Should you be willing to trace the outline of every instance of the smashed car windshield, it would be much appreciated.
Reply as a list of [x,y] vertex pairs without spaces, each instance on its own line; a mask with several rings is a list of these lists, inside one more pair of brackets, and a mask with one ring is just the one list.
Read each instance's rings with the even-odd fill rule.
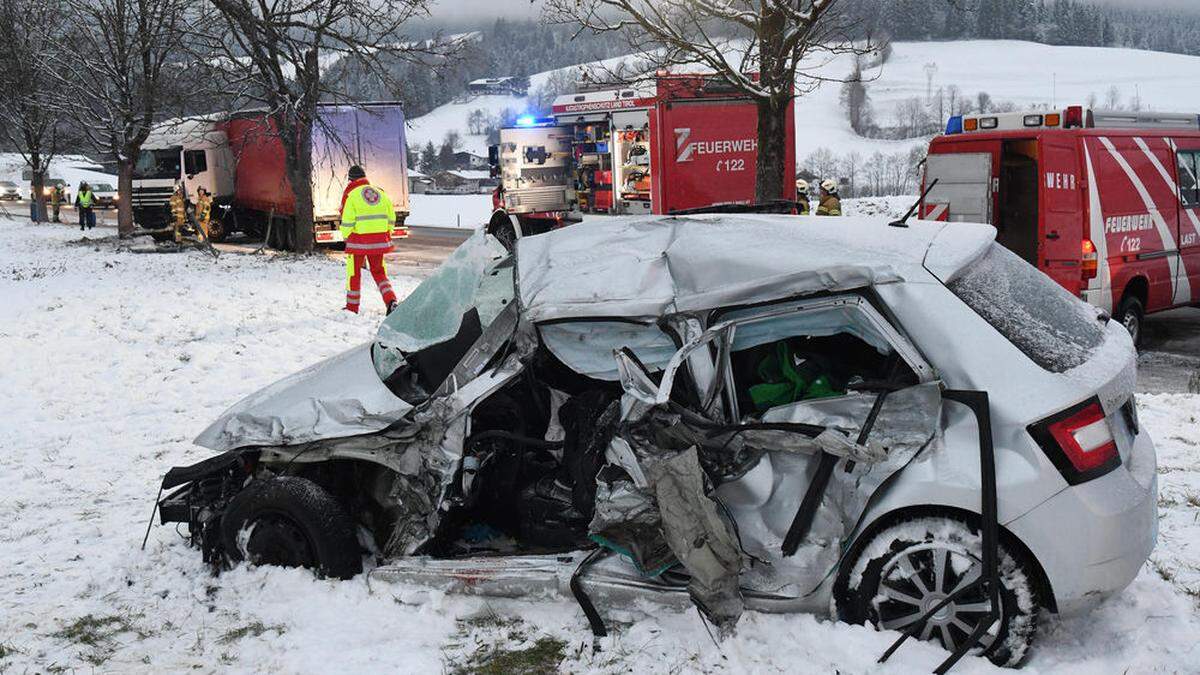
[[404,361],[403,356],[449,340],[457,335],[468,310],[477,310],[481,326],[484,330],[513,298],[512,266],[498,264],[507,257],[507,251],[494,239],[479,230],[466,241],[427,279],[418,286],[383,322],[378,331],[374,352],[376,369],[385,381]]
[[614,351],[628,347],[652,373],[664,368],[678,348],[668,335],[656,326],[620,321],[577,321],[544,324],[539,327],[543,343],[561,362],[580,374],[597,379],[616,381],[618,376]]
[[999,244],[993,244],[984,256],[970,266],[965,273],[948,283],[948,288],[1039,366],[1051,372],[1061,373],[1083,364],[1104,340],[1104,332],[1095,310],[1072,295],[1048,277]]

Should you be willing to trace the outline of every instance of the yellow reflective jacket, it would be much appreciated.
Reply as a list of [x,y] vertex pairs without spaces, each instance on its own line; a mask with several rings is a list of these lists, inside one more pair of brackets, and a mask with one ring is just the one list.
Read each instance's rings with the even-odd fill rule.
[[346,252],[354,254],[378,254],[392,251],[391,237],[396,218],[394,208],[390,199],[381,188],[369,184],[364,179],[350,184],[347,189],[342,210],[341,225],[341,233],[346,243]]

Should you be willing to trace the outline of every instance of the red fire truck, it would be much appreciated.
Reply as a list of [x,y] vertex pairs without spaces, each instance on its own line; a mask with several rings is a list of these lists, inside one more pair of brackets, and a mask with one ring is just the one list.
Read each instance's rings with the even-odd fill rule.
[[924,185],[938,181],[923,201],[921,214],[928,219],[992,223],[998,229],[998,241],[1046,273],[1064,287],[1123,321],[1137,342],[1144,314],[1200,303],[1200,115],[1094,111],[1078,106],[1065,109],[950,118],[945,134],[932,140],[925,169]]
[[[719,204],[753,203],[757,149],[757,112],[755,103],[716,77],[703,75],[660,75],[651,84],[559,96],[553,103],[552,118],[521,117],[515,127],[501,129],[498,145],[491,147],[492,172],[500,178],[488,231],[507,242],[523,234],[540,233],[581,219],[584,214],[664,214]],[[784,190],[781,199],[794,199],[794,113],[788,109]]]

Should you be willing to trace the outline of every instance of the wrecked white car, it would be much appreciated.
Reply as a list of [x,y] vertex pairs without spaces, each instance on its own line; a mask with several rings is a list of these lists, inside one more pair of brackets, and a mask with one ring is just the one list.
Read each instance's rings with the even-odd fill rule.
[[222,454],[166,474],[161,521],[183,523],[207,561],[307,566],[333,577],[351,577],[372,565],[372,577],[505,597],[553,591],[578,598],[596,634],[604,633],[603,609],[645,598],[680,607],[692,602],[722,630],[732,630],[743,610],[820,612],[927,640],[937,640],[952,652],[946,666],[970,651],[1007,666],[1020,663],[1034,638],[1039,611],[1080,612],[1127,586],[1150,553],[1156,537],[1156,462],[1152,441],[1139,427],[1134,396],[1135,354],[1127,332],[995,243],[991,226],[921,222],[898,227],[877,220],[751,215],[614,218],[522,239],[511,256],[493,238],[477,233],[383,323],[376,341],[318,364],[240,402],[200,435],[196,443]]

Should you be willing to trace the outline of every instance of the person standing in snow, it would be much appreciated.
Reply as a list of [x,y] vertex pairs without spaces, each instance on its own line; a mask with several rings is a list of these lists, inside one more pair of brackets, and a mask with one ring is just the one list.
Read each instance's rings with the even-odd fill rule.
[[196,225],[206,240],[209,235],[209,222],[211,214],[211,207],[212,203],[211,196],[204,187],[197,188],[197,197],[194,214]]
[[172,195],[169,199],[169,205],[171,213],[174,240],[177,244],[182,242],[183,231],[186,225],[186,201],[183,194],[182,184],[177,181]]
[[838,196],[838,187],[837,182],[831,179],[825,179],[820,185],[820,195],[818,207],[816,211],[816,215],[821,216],[842,216],[840,200]]
[[52,213],[52,221],[56,223],[60,223],[60,210],[64,195],[62,184],[56,184],[51,191]]
[[84,211],[80,207],[79,198],[82,193],[86,183],[80,182],[77,187],[76,193],[76,197],[73,203],[76,208],[78,223],[82,232],[86,225],[85,216]]
[[346,311],[358,313],[361,297],[361,272],[364,267],[369,269],[378,287],[389,314],[396,307],[397,299],[387,276],[384,255],[392,251],[392,232],[396,218],[392,202],[381,188],[370,184],[362,167],[357,165],[350,167],[348,174],[349,183],[344,192],[342,199],[340,231],[345,242],[346,266]]
[[94,210],[95,197],[88,184],[85,182],[80,185],[75,202],[79,210],[80,226],[81,231],[85,229],[94,229],[96,222]]
[[808,195],[809,186],[807,181],[798,177],[796,180],[796,193],[797,215],[810,215],[809,193]]

